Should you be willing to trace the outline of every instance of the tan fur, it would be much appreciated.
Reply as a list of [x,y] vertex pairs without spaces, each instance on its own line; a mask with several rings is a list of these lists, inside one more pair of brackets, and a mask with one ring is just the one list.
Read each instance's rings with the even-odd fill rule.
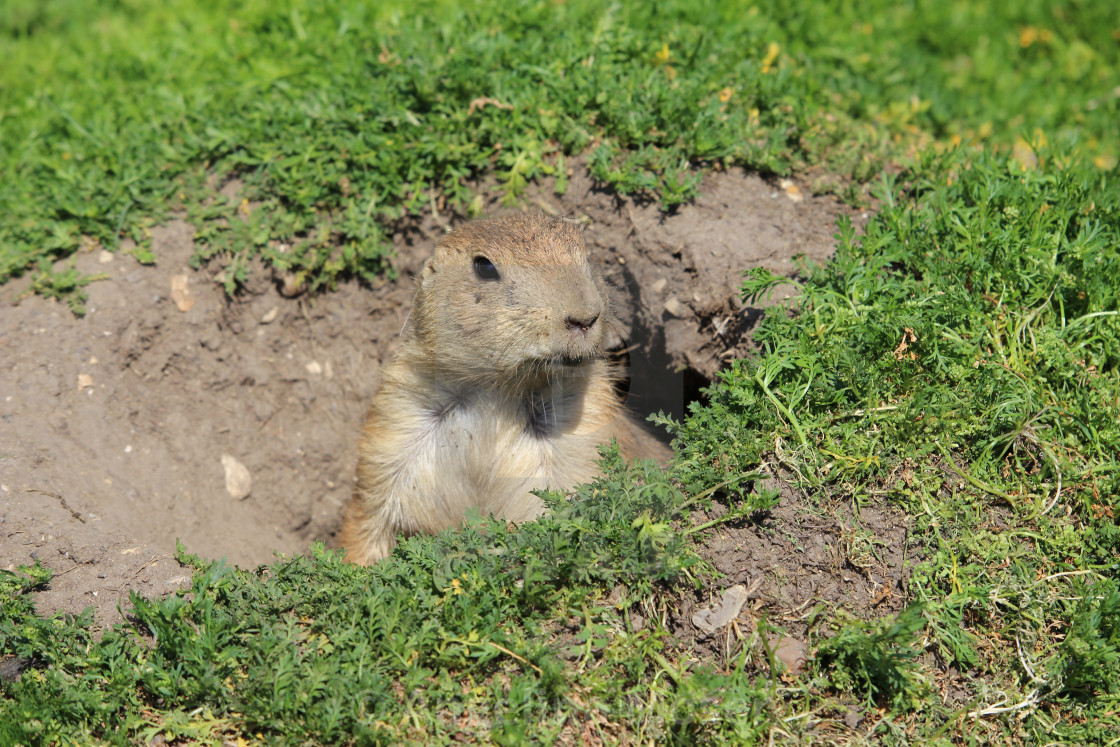
[[[580,229],[568,222],[534,213],[470,222],[447,235],[421,270],[412,308],[397,355],[384,369],[360,438],[356,493],[345,517],[340,539],[352,563],[374,563],[390,552],[399,533],[437,532],[460,523],[469,508],[520,523],[540,515],[545,507],[530,491],[541,488],[566,489],[597,475],[598,446],[617,437],[623,456],[667,459],[668,450],[627,415],[615,391],[616,373],[603,357],[606,328],[611,322],[606,286],[589,265]],[[475,257],[486,257],[500,272],[499,280],[480,279],[474,270]]]

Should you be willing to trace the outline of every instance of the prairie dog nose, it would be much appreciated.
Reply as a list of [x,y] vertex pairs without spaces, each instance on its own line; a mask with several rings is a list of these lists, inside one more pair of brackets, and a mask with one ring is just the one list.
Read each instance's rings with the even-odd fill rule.
[[570,314],[565,318],[565,326],[568,331],[577,331],[585,334],[597,321],[600,315],[599,312],[584,311]]

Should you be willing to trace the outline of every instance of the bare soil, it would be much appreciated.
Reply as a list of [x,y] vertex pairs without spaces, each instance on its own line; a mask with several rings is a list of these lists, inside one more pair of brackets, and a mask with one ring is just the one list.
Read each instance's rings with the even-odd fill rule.
[[[731,665],[742,646],[750,650],[760,628],[765,630],[771,648],[786,644],[795,650],[777,652],[779,659],[796,671],[795,658],[807,656],[811,643],[830,636],[833,631],[823,626],[835,619],[838,609],[863,620],[900,612],[909,601],[909,569],[925,550],[910,534],[906,513],[875,497],[860,506],[837,496],[815,501],[801,493],[785,475],[763,481],[780,492],[780,502],[771,510],[757,514],[752,520],[720,525],[704,536],[698,552],[722,577],[710,585],[682,598],[668,628],[697,655]],[[733,624],[708,634],[692,621],[697,611],[713,606],[736,584],[746,588],[747,601]],[[697,524],[725,514],[727,508],[718,504],[694,517]],[[763,649],[755,645],[752,652],[757,656]]]
[[[286,298],[271,270],[255,265],[245,288],[230,298],[217,280],[220,263],[190,269],[195,229],[179,219],[151,232],[157,265],[142,266],[124,252],[109,254],[96,245],[76,257],[79,271],[105,276],[88,286],[87,315],[78,319],[63,303],[24,294],[27,280],[0,287],[0,569],[39,561],[55,570],[54,581],[36,597],[40,613],[77,612],[92,605],[99,624],[117,622],[129,590],[156,597],[182,588],[191,574],[173,559],[177,540],[193,553],[251,567],[306,550],[314,540],[331,544],[352,489],[357,434],[378,377],[407,316],[415,273],[456,216],[436,213],[402,226],[394,237],[401,280],[372,287],[352,281],[317,297]],[[696,202],[666,214],[655,204],[605,191],[578,168],[565,195],[557,196],[547,184],[532,187],[521,204],[585,220],[590,251],[614,290],[614,303],[632,358],[631,406],[640,413],[664,410],[677,416],[728,360],[746,353],[761,310],[744,306],[738,292],[742,270],[759,265],[789,277],[796,273],[795,254],[823,262],[832,251],[835,220],[846,209],[835,200],[739,172],[712,173]],[[782,615],[796,615],[813,598],[868,607],[884,584],[897,583],[899,571],[854,569],[845,563],[845,532],[853,517],[806,504],[789,489],[765,523],[721,529],[708,538],[705,553],[730,583],[766,576],[766,584],[753,592]],[[884,507],[860,520],[883,541],[901,548],[904,520]],[[228,483],[223,461],[243,465],[251,479],[251,491]],[[487,215],[507,212],[496,189],[481,185]],[[676,626],[682,638],[703,637],[688,628],[686,608]],[[239,199],[228,184],[215,199]]]

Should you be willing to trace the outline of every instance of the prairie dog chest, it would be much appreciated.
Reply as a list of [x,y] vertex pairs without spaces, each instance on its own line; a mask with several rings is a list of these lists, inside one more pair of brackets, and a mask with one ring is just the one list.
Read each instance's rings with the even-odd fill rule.
[[429,408],[427,415],[428,426],[417,441],[417,449],[434,462],[442,474],[459,482],[462,489],[481,498],[510,491],[524,491],[547,486],[566,486],[590,473],[595,452],[588,435],[580,431],[584,402],[579,393],[558,386],[549,390],[508,394],[491,391],[468,393],[441,392]]
[[429,413],[430,425],[421,443],[421,449],[441,451],[461,468],[470,466],[484,477],[486,464],[493,464],[495,471],[500,471],[504,463],[528,461],[544,468],[550,462],[557,434],[546,426],[538,413],[534,411],[532,399],[488,396],[483,395],[447,396],[438,398]]

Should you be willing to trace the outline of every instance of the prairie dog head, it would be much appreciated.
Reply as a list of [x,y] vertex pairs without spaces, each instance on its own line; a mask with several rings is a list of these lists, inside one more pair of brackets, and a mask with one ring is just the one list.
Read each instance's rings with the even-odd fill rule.
[[493,386],[532,384],[534,380],[575,372],[585,363],[602,355],[609,310],[605,283],[590,266],[581,231],[571,222],[532,213],[472,221],[446,235],[421,271],[412,311],[412,331],[425,356],[444,375]]

